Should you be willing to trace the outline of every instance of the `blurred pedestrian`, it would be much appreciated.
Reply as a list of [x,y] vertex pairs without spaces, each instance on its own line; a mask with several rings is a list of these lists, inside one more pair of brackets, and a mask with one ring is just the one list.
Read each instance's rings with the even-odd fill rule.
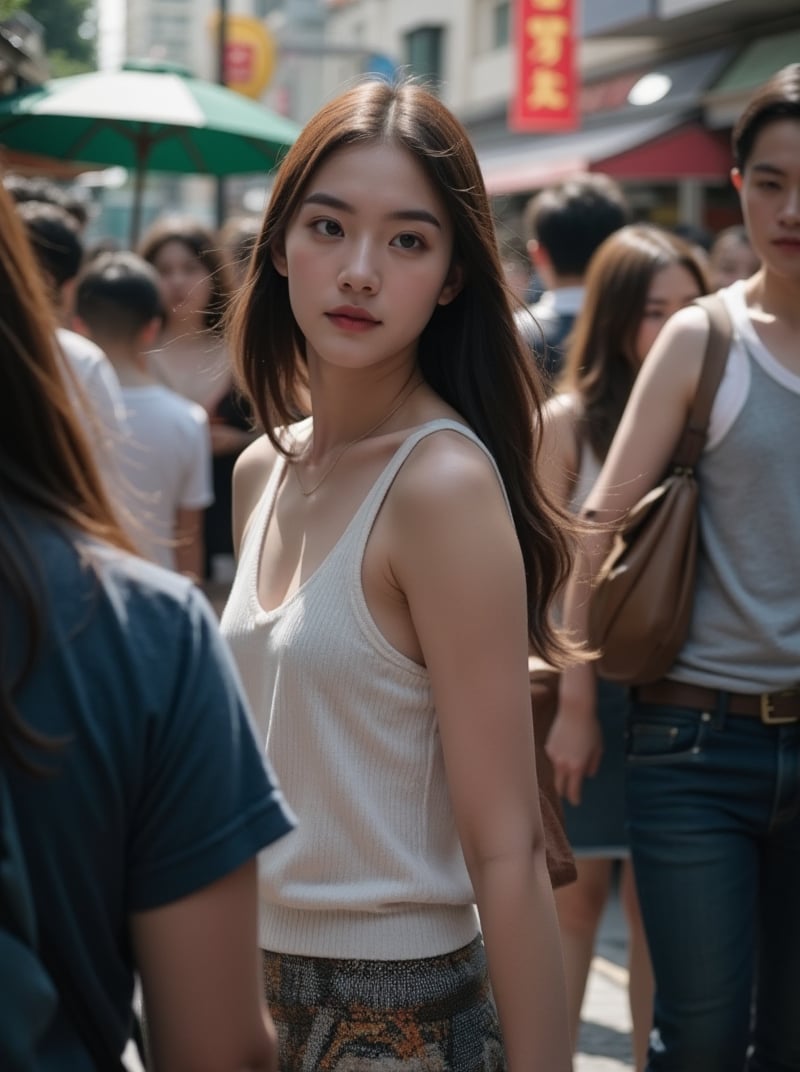
[[[689,246],[656,226],[643,224],[625,226],[605,240],[594,255],[587,274],[585,298],[567,349],[566,365],[555,396],[546,405],[540,472],[556,496],[575,513],[579,511],[598,475],[642,363],[669,316],[708,290],[704,269]],[[614,861],[621,861],[620,891],[629,934],[629,990],[636,1068],[643,1069],[652,1019],[652,973],[630,864],[624,801],[624,731],[629,708],[628,690],[616,684],[597,680],[597,711],[603,738],[603,754],[596,773],[583,785],[580,804],[564,803],[567,834],[576,856],[578,881],[558,891],[556,899],[563,944],[573,1039],[577,1042],[582,1004],[599,926],[612,887]]]
[[[688,637],[666,678],[635,690],[628,736],[627,809],[636,881],[656,979],[655,1024],[646,1067],[649,1072],[724,1072],[800,1068],[800,1021],[797,1016],[796,967],[800,958],[800,693],[800,605],[795,578],[800,532],[800,439],[800,93],[800,64],[783,68],[755,92],[733,129],[734,178],[751,244],[763,263],[754,275],[721,291],[734,328],[726,369],[712,409],[708,441],[697,469],[700,492],[700,547],[693,612]],[[682,433],[699,378],[709,327],[705,311],[692,307],[673,316],[647,358],[586,509],[604,521],[615,522],[662,476]],[[558,784],[576,800],[583,777],[594,768],[601,745],[592,668],[575,666],[564,671],[561,738],[551,746]],[[566,598],[565,621],[579,639],[585,637],[589,579],[595,575],[609,542],[606,532],[585,539]]]
[[583,300],[585,273],[594,252],[607,237],[629,221],[629,212],[624,193],[617,183],[604,174],[577,174],[570,178],[545,188],[529,201],[524,214],[524,226],[528,254],[537,275],[544,283],[544,292],[537,302],[516,314],[517,324],[545,375],[547,385],[552,390],[563,366],[564,348]]
[[[233,354],[266,433],[237,463],[235,494],[239,566],[223,622],[266,742],[300,820],[300,831],[261,888],[265,976],[285,1067],[350,1068],[457,1068],[461,1072],[570,1068],[569,1042],[561,956],[537,793],[528,674],[528,647],[559,663],[567,651],[548,614],[549,599],[568,561],[555,512],[531,477],[539,384],[513,324],[484,186],[467,134],[438,100],[419,87],[371,81],[339,96],[313,117],[281,165],[233,329]],[[313,419],[289,425],[308,383]]]
[[250,260],[261,228],[261,219],[257,216],[248,214],[230,217],[220,229],[219,236],[220,244],[229,266],[232,290],[236,292],[243,284],[246,278]]
[[204,407],[211,423],[213,503],[205,512],[203,538],[205,547],[204,578],[228,586],[233,574],[233,547],[231,531],[231,492],[233,465],[241,450],[253,439],[250,416],[235,386],[221,325],[230,297],[230,283],[226,261],[211,231],[189,217],[165,217],[155,222],[142,238],[138,252],[156,269],[161,280],[164,306],[164,324],[151,359],[153,371],[173,390]]
[[142,548],[152,560],[200,581],[204,573],[203,512],[213,500],[209,424],[206,410],[163,385],[149,370],[148,355],[162,326],[162,309],[157,272],[146,261],[131,252],[99,254],[80,274],[76,295],[76,315],[85,333],[101,346],[111,361],[119,378],[128,422],[128,435],[119,452],[125,478],[137,494],[137,513],[144,540]]
[[725,229],[718,233],[713,241],[709,255],[712,288],[716,290],[726,287],[740,279],[750,278],[760,268],[760,261],[751,244],[745,226],[736,225]]
[[17,210],[22,220],[40,272],[53,316],[55,336],[60,350],[68,364],[78,387],[73,393],[73,400],[85,430],[90,438],[95,458],[119,515],[123,517],[130,534],[135,536],[129,490],[120,479],[119,450],[128,433],[125,411],[118,379],[108,358],[96,344],[71,329],[76,281],[83,257],[83,246],[77,226],[66,209],[55,203],[26,200],[17,204]]
[[[42,958],[58,990],[59,1004],[37,1055],[36,1069],[83,1071],[116,1067],[129,1035],[135,970],[141,977],[155,1068],[276,1069],[274,1031],[256,985],[256,852],[288,831],[290,819],[256,745],[237,677],[208,606],[192,584],[132,556],[128,538],[116,521],[70,398],[52,333],[52,318],[24,231],[4,190],[0,190],[0,429],[0,760],[25,858]],[[22,983],[0,966],[0,1005]],[[11,1038],[0,1037],[0,1066],[6,1069]]]
[[15,173],[6,173],[3,177],[3,185],[17,204],[32,202],[52,204],[66,210],[81,237],[90,220],[90,207],[84,196],[64,188],[47,178],[40,176],[27,176]]

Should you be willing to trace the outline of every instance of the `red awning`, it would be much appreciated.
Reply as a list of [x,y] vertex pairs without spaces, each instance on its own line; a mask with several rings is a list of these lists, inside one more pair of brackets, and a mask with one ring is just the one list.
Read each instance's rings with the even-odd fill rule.
[[622,180],[636,180],[674,182],[684,178],[694,178],[709,181],[725,181],[733,162],[727,137],[717,132],[709,132],[698,123],[688,123],[676,117],[660,117],[606,126],[570,135],[515,139],[507,145],[477,150],[489,196],[531,191],[580,171],[604,172]]
[[727,179],[733,163],[729,138],[721,133],[708,131],[696,124],[688,124],[620,153],[592,162],[590,170],[603,172],[621,180],[674,181],[683,177],[710,181]]

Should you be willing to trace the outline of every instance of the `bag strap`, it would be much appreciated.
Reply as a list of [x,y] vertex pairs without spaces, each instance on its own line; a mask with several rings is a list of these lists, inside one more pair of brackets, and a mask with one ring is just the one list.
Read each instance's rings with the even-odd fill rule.
[[697,299],[695,303],[705,310],[709,319],[709,332],[704,355],[703,364],[693,403],[681,438],[673,456],[671,467],[691,469],[699,459],[706,441],[710,413],[726,364],[733,336],[733,327],[724,301],[718,293]]

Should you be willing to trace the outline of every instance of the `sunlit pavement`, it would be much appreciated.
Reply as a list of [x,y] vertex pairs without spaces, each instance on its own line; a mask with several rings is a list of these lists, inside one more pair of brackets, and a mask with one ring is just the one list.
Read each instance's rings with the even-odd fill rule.
[[627,997],[626,938],[618,900],[613,897],[602,921],[595,959],[592,966],[582,1013],[582,1024],[574,1066],[575,1072],[630,1072],[633,1068],[630,1016]]

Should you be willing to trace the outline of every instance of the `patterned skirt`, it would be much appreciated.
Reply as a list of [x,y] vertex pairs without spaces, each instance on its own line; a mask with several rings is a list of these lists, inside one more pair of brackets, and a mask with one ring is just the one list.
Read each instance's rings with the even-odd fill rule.
[[478,937],[469,945],[445,956],[403,961],[354,960],[306,957],[267,952],[263,954],[265,993],[278,1034],[281,1072],[504,1072],[506,1066],[497,1015],[490,989],[482,940]]

